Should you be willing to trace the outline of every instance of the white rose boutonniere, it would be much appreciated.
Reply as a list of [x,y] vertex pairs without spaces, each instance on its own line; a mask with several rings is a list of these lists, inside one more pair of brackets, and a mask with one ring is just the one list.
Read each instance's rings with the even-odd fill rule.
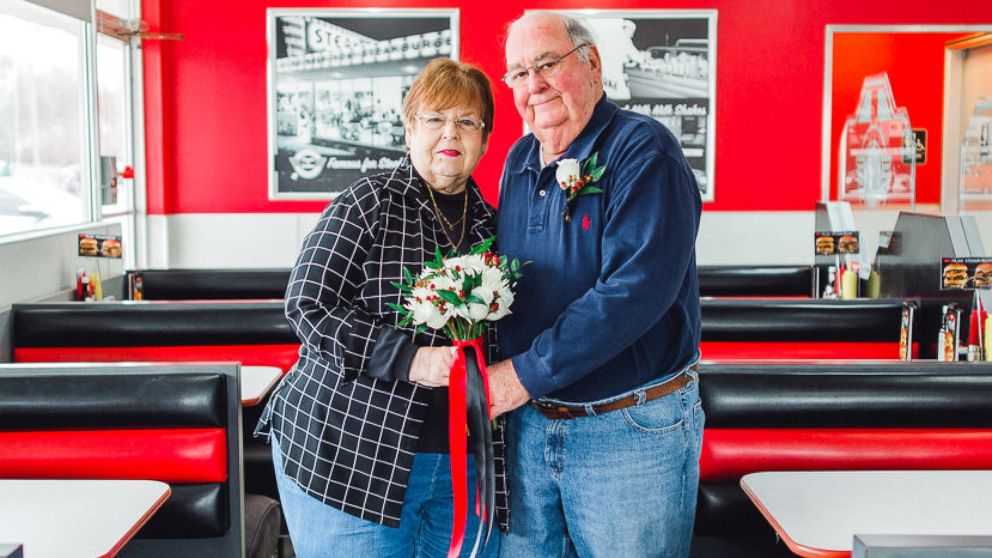
[[605,165],[597,166],[598,151],[581,163],[576,159],[563,159],[559,161],[556,173],[556,180],[567,196],[565,209],[561,212],[566,222],[571,222],[571,210],[575,200],[578,196],[602,193],[602,189],[591,185],[599,180],[606,169]]
[[577,159],[563,159],[558,162],[558,166],[556,172],[556,179],[559,185],[568,183],[569,181],[573,181],[580,176],[581,166]]

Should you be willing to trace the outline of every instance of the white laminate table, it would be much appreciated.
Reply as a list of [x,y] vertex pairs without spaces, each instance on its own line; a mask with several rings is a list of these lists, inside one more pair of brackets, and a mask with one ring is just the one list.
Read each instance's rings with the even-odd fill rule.
[[764,472],[745,475],[741,480],[742,488],[792,551],[800,556],[840,558],[850,556],[854,534],[904,535],[992,535],[992,471],[817,471],[813,472]]
[[243,366],[241,368],[241,374],[240,378],[242,406],[247,407],[257,405],[282,377],[282,371],[279,367],[261,366]]
[[0,479],[0,541],[22,544],[25,558],[58,558],[114,556],[167,499],[171,492],[169,485],[164,482],[145,480],[21,480]]

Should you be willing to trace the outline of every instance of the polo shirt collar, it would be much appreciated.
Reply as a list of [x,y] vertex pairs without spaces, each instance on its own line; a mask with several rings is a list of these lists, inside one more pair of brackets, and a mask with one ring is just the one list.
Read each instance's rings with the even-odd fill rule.
[[[597,141],[619,110],[618,106],[607,99],[605,93],[596,104],[590,120],[566,151],[564,155],[557,160],[572,158],[582,161],[589,157]],[[541,167],[540,162],[540,145],[535,136],[531,135],[531,143],[530,148],[524,157],[521,166],[515,173],[520,174],[529,169],[539,171]]]

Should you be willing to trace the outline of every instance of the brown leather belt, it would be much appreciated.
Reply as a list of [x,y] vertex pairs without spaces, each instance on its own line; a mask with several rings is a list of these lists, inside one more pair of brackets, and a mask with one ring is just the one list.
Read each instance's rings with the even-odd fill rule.
[[[585,406],[567,405],[545,401],[535,400],[530,403],[548,419],[570,419],[589,416]],[[664,383],[649,388],[644,391],[644,402],[649,401],[672,393],[686,386],[692,380],[691,376],[683,371],[679,375]],[[592,406],[593,413],[598,415],[636,405],[641,401],[638,394],[632,394],[625,397],[605,403]]]

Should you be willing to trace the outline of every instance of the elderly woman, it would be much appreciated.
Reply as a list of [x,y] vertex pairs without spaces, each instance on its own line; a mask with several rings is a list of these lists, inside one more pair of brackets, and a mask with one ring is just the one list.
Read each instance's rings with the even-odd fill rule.
[[[408,557],[446,556],[451,536],[453,504],[447,434],[447,383],[452,350],[445,336],[430,330],[414,336],[413,328],[395,329],[402,317],[386,304],[401,303],[403,294],[390,283],[401,281],[404,266],[416,275],[437,250],[465,252],[495,233],[494,214],[470,176],[486,149],[493,122],[493,97],[488,79],[478,68],[446,59],[433,60],[414,81],[404,101],[405,138],[410,153],[395,170],[361,179],[339,194],[304,241],[286,293],[286,315],[302,343],[297,363],[278,387],[263,414],[257,433],[270,433],[278,488],[295,550],[302,558],[335,556]],[[497,460],[497,514],[505,526],[505,478],[502,474],[502,430],[494,432]],[[496,556],[500,541],[496,530],[483,556]],[[476,532],[478,519],[470,512],[467,539]],[[469,487],[475,483],[474,460],[468,455]],[[474,509],[475,490],[469,489],[469,508]]]

